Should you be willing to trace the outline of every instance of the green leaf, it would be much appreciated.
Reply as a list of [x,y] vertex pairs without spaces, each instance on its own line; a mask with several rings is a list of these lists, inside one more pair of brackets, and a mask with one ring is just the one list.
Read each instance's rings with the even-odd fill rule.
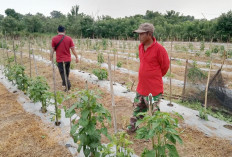
[[179,135],[174,135],[176,134],[172,135],[173,137],[178,143],[183,144],[183,142],[181,138],[180,139]]
[[172,157],[179,157],[179,155],[177,151],[175,146],[170,144],[166,144],[166,146],[169,151],[169,156]]
[[87,119],[88,116],[90,112],[89,110],[85,110],[81,112],[81,115],[83,119]]
[[70,132],[71,135],[75,134],[77,129],[79,125],[77,124],[73,124],[75,125],[72,125]]

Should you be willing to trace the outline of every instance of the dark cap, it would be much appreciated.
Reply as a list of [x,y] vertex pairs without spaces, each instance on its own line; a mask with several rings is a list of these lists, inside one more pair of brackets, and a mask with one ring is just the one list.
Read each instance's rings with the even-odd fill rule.
[[140,25],[138,29],[133,32],[139,33],[150,32],[154,33],[152,32],[154,32],[154,28],[153,24],[148,23],[144,23]]
[[65,27],[61,25],[59,25],[58,28],[58,32],[64,32],[65,31]]

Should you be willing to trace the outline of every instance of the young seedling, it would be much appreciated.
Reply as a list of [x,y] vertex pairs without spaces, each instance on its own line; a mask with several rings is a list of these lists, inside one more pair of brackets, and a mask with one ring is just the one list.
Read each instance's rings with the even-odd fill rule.
[[[177,142],[181,144],[182,144],[182,140],[179,135],[179,132],[175,129],[178,128],[178,119],[173,117],[168,113],[157,111],[156,111],[154,115],[151,115],[147,113],[142,113],[138,114],[145,117],[144,118],[137,121],[136,126],[140,126],[142,123],[142,127],[137,130],[136,133],[136,137],[139,139],[144,139],[149,140],[150,138],[153,142],[152,143],[152,149],[150,150],[149,151],[146,147],[141,155],[143,157],[151,157],[156,156],[154,157],[166,156],[168,152],[169,156],[173,156],[177,157],[179,156],[175,146]],[[183,118],[182,116],[176,113],[177,117]]]

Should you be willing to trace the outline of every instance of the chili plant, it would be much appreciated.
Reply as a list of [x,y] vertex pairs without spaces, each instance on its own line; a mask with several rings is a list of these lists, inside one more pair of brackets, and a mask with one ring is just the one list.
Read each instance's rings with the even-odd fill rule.
[[[117,156],[115,157],[131,157],[131,154],[132,156],[134,152],[133,149],[129,148],[128,147],[132,144],[134,143],[128,140],[129,136],[124,132],[119,132],[117,133],[116,134],[112,136],[112,141],[106,146],[102,152],[101,152],[103,157],[108,156],[113,154]],[[113,147],[116,147],[116,152],[111,151]]]
[[193,63],[193,67],[190,68],[187,75],[190,80],[195,83],[199,80],[199,81],[206,78],[207,74],[203,72],[202,71],[201,69],[197,67],[197,63],[195,60]]
[[30,81],[29,77],[26,76],[24,70],[25,72],[25,67],[24,67],[21,65],[15,65],[11,68],[13,68],[15,81],[17,85],[18,89],[22,90],[25,94],[26,93],[30,85]]
[[117,66],[119,69],[122,65],[122,62],[118,61],[120,62],[117,62]]
[[[175,129],[178,128],[178,119],[173,117],[168,113],[157,111],[153,116],[147,114],[149,113],[142,113],[138,114],[145,117],[144,118],[137,121],[136,125],[138,126],[142,124],[144,125],[136,131],[136,137],[139,139],[144,139],[148,140],[151,139],[152,141],[152,150],[149,150],[145,148],[141,156],[144,157],[154,157],[166,156],[168,152],[170,157],[171,156],[179,156],[175,146],[177,142],[181,144],[182,144],[182,140],[179,135],[179,132]],[[176,115],[182,118],[184,118],[182,116],[176,113]]]
[[[54,93],[50,93],[52,99],[53,98],[55,100],[55,98],[58,105],[57,106],[62,104],[64,102],[65,98],[65,97],[62,91],[58,91],[57,90],[56,95],[55,97]],[[54,121],[55,121],[57,116],[58,119],[56,120],[60,120],[61,118],[61,109],[57,108],[57,111],[51,113],[52,117],[51,120]],[[50,104],[55,105],[55,101],[52,103],[50,101]]]
[[[70,133],[71,134],[73,138],[75,143],[79,142],[78,150],[76,151],[80,152],[82,148],[84,153],[86,157],[91,156],[98,157],[100,156],[100,152],[103,148],[102,144],[101,143],[101,136],[102,134],[109,138],[108,132],[106,127],[105,124],[108,120],[108,123],[111,122],[111,117],[109,111],[106,110],[101,104],[97,102],[98,97],[92,92],[94,91],[87,90],[83,90],[79,92],[79,101],[73,104],[71,108],[67,110],[65,109],[66,113],[66,117],[71,117],[75,114],[76,114],[80,115],[80,119],[77,121],[73,120],[72,122],[73,124]],[[79,112],[76,111],[79,110]]]
[[48,91],[49,87],[45,79],[46,78],[44,78],[40,76],[37,77],[31,81],[31,85],[28,90],[29,96],[29,97],[34,103],[37,102],[41,102],[42,104],[42,106],[41,110],[44,114],[47,111],[46,107],[47,105],[50,100],[50,95]]
[[104,63],[104,58],[103,53],[98,53],[97,59],[98,63],[101,63],[99,64]]
[[93,74],[97,76],[99,80],[107,79],[108,75],[108,73],[106,69],[94,69],[93,72]]
[[203,107],[201,108],[200,108],[199,112],[199,116],[200,118],[208,121],[208,119],[207,110]]

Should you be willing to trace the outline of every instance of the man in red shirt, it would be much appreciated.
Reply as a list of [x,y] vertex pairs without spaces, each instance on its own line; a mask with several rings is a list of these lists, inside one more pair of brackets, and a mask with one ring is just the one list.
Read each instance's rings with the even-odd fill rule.
[[58,35],[52,38],[52,48],[53,48],[50,54],[50,59],[52,62],[54,52],[56,51],[56,61],[58,65],[58,67],[62,80],[62,85],[66,87],[65,78],[64,70],[63,66],[63,62],[65,63],[66,77],[67,75],[68,90],[70,90],[71,86],[71,84],[69,78],[70,68],[71,56],[70,49],[71,49],[73,54],[76,58],[76,63],[78,63],[78,58],[77,54],[75,50],[75,46],[71,37],[65,35],[65,29],[64,27],[60,25],[58,28]]
[[167,52],[163,46],[157,42],[157,41],[153,35],[154,31],[154,27],[152,24],[148,23],[144,23],[140,25],[138,29],[133,32],[135,32],[139,34],[139,39],[141,44],[139,46],[139,54],[140,64],[138,76],[138,83],[136,96],[134,100],[134,105],[137,107],[134,109],[133,116],[130,120],[130,124],[128,127],[128,133],[135,132],[137,128],[135,126],[137,119],[142,118],[141,116],[137,116],[139,112],[146,112],[148,109],[148,96],[151,92],[153,99],[153,112],[157,110],[159,110],[159,108],[158,104],[163,92],[163,82],[162,78],[167,72],[169,68],[169,63],[170,65],[169,58]]

